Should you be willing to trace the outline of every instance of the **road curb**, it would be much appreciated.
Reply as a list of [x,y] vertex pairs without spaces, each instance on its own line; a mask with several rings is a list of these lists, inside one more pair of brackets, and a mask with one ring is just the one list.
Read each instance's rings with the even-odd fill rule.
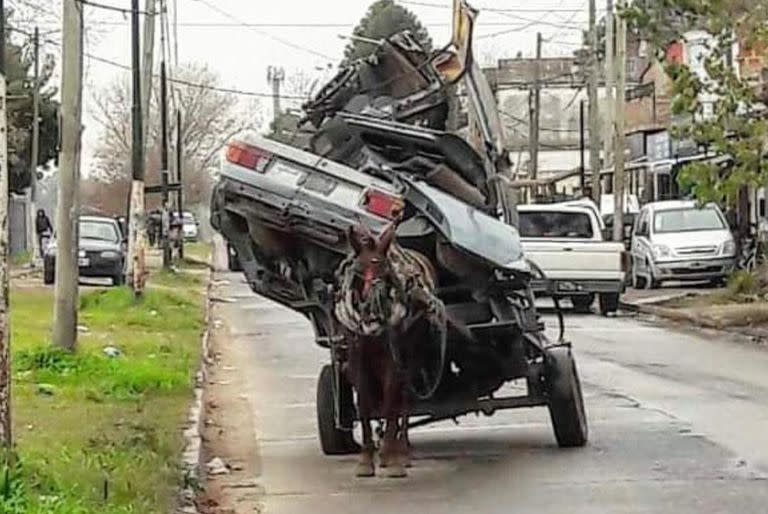
[[661,318],[665,320],[688,325],[694,328],[700,328],[713,330],[724,333],[750,337],[754,340],[763,340],[767,337],[765,332],[751,328],[747,326],[728,326],[724,325],[719,321],[702,315],[698,315],[676,309],[668,308],[653,304],[644,304],[620,302],[620,308],[624,311]]
[[193,401],[189,409],[187,421],[183,433],[185,443],[181,461],[181,485],[178,497],[176,514],[199,514],[196,500],[204,478],[202,471],[202,437],[204,406],[204,390],[208,373],[207,368],[210,358],[211,293],[213,286],[213,272],[210,268],[207,275],[207,283],[204,304],[204,324],[205,328],[201,338],[201,356],[196,378]]
[[620,308],[625,311],[656,316],[679,322],[688,322],[703,326],[707,328],[723,329],[718,324],[709,319],[675,309],[667,308],[652,304],[644,304],[620,302]]

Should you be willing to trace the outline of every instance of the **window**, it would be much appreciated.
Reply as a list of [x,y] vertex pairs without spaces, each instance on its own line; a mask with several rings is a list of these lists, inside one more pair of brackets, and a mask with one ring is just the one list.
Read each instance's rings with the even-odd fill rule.
[[79,235],[81,239],[87,239],[107,241],[117,243],[120,239],[116,226],[111,223],[103,222],[81,221],[79,224]]
[[522,238],[559,238],[592,239],[594,235],[591,218],[588,214],[575,212],[539,211],[520,212],[520,233]]
[[662,211],[655,214],[654,219],[654,231],[657,233],[670,233],[715,230],[721,230],[726,228],[725,222],[717,209],[713,207],[708,207],[703,209],[693,208],[688,208]]

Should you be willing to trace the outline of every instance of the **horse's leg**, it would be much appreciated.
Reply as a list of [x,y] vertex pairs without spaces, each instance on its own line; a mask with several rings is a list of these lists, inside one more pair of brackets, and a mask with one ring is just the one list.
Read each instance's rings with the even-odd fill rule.
[[399,441],[403,465],[407,468],[412,467],[411,454],[411,446],[408,433],[409,414],[410,404],[407,390],[404,386],[402,389],[401,418],[401,425]]
[[402,383],[398,376],[399,372],[393,362],[388,364],[385,376],[384,398],[383,405],[383,413],[386,418],[386,425],[380,457],[382,468],[386,468],[386,476],[393,478],[401,478],[407,475],[403,462],[400,445],[398,439],[398,424],[401,411]]
[[353,364],[355,380],[357,386],[358,408],[362,430],[363,440],[358,463],[355,470],[355,475],[359,477],[371,477],[375,475],[374,455],[375,449],[371,424],[371,391],[370,382],[372,378],[366,365],[366,360],[363,354],[363,348],[357,343],[352,345],[350,360]]

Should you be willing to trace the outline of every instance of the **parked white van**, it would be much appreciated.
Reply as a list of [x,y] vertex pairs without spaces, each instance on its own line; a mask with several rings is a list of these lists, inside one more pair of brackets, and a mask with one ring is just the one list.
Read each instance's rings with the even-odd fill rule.
[[633,286],[637,288],[657,288],[665,281],[697,281],[708,280],[719,284],[733,271],[736,255],[736,245],[725,218],[719,207],[713,204],[698,206],[694,201],[666,201],[646,204],[636,218],[631,245]]

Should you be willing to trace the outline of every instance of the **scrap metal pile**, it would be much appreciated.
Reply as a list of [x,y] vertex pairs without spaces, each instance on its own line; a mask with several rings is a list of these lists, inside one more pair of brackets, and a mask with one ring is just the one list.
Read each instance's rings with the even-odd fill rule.
[[[316,130],[308,149],[316,154],[386,180],[391,180],[393,171],[403,171],[423,179],[430,184],[477,208],[491,210],[482,160],[459,136],[445,133],[452,107],[456,110],[458,102],[452,99],[441,71],[449,62],[449,58],[428,51],[406,31],[383,41],[369,57],[345,67],[304,107],[306,119]],[[433,141],[425,141],[423,132],[409,131],[407,124],[432,131]],[[374,124],[373,120],[388,122],[385,126]]]

